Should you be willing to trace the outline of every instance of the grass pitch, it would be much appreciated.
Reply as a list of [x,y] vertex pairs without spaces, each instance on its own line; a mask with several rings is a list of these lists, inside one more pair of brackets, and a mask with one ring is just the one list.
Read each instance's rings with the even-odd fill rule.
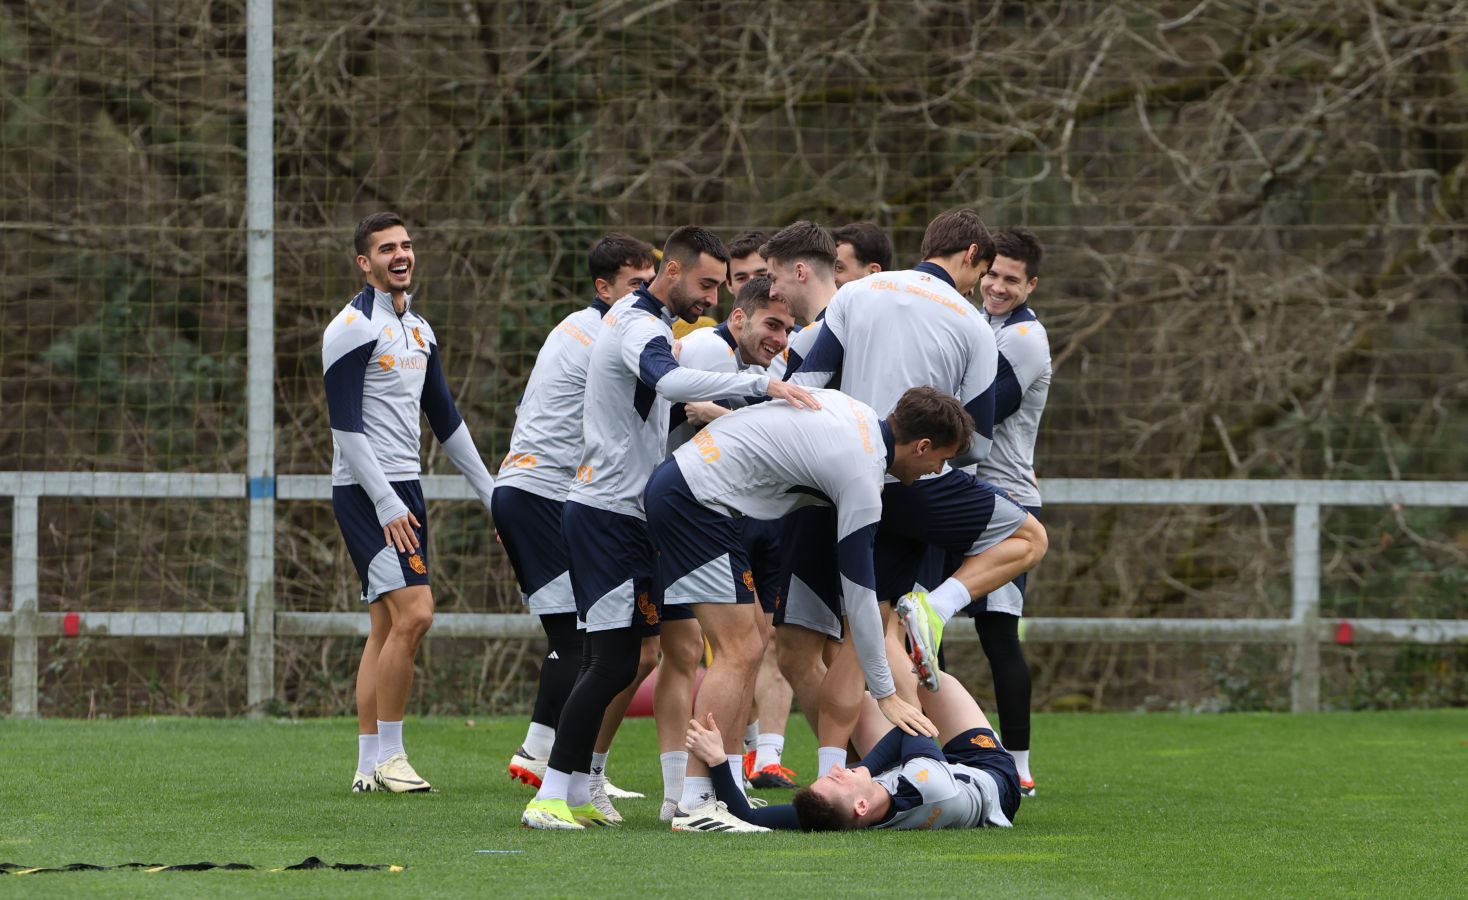
[[[425,796],[346,794],[356,756],[353,722],[252,720],[0,721],[0,861],[30,865],[243,862],[268,870],[317,855],[327,861],[406,865],[402,873],[335,872],[63,873],[0,877],[0,895],[257,896],[575,896],[945,896],[1462,895],[1468,871],[1468,710],[1425,712],[1288,715],[1050,715],[1036,717],[1035,770],[1041,796],[1023,803],[1014,830],[744,835],[671,834],[656,820],[660,781],[650,720],[628,721],[608,767],[616,784],[648,792],[649,799],[618,804],[629,822],[620,830],[546,834],[516,827],[530,790],[505,778],[504,763],[524,733],[525,720],[410,719],[406,737],[414,763],[442,792]],[[793,720],[787,762],[803,775],[813,769],[814,743],[802,720]]]

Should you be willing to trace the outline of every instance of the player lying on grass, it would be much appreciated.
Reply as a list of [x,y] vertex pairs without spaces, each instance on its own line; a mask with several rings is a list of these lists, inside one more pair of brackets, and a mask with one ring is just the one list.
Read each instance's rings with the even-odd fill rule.
[[[882,613],[874,589],[873,543],[881,513],[881,495],[887,474],[906,485],[938,471],[960,450],[973,424],[956,399],[929,387],[909,390],[885,420],[870,407],[832,389],[812,392],[820,407],[802,410],[783,402],[761,403],[716,419],[675,452],[650,476],[645,493],[647,528],[657,554],[658,575],[666,606],[690,606],[713,649],[713,659],[693,705],[696,719],[712,711],[718,719],[743,727],[763,646],[763,619],[754,603],[754,581],[739,530],[744,518],[775,520],[804,505],[822,503],[836,509],[837,561],[854,657],[853,678],[863,679],[883,715],[895,725],[912,732],[937,733],[912,702],[897,696],[887,659]],[[704,762],[691,756],[672,830],[730,830],[726,827],[694,827],[692,823],[721,820]],[[733,741],[726,749],[728,766],[738,775],[742,756],[738,735],[730,733]],[[732,819],[720,825],[741,827]]]
[[853,743],[860,749],[866,748],[864,758],[850,769],[838,766],[809,786],[797,791],[791,804],[752,808],[726,767],[717,765],[724,757],[723,741],[712,715],[702,724],[690,719],[686,741],[690,754],[708,763],[719,803],[741,821],[760,830],[834,831],[867,828],[907,829],[1011,827],[1021,801],[1017,769],[975,700],[956,679],[946,673],[941,676],[947,689],[922,696],[923,710],[939,731],[938,741],[922,735],[911,735],[888,725],[872,698],[867,695]]

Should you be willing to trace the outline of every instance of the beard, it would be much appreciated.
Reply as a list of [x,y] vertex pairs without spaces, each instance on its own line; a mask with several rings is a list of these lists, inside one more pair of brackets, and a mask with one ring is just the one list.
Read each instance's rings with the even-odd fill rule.
[[703,306],[698,297],[684,290],[681,281],[676,283],[669,289],[668,304],[673,314],[683,321],[690,324],[695,323],[702,314]]

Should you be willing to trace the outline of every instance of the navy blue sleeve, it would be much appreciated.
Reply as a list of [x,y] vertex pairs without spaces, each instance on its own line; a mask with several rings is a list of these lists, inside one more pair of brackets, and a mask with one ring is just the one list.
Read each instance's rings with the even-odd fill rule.
[[901,733],[901,747],[903,765],[916,758],[928,758],[943,761],[945,758],[940,748],[934,739],[925,735],[910,735]]
[[437,345],[431,346],[421,398],[422,407],[439,442],[443,443],[449,439],[462,423],[462,418],[453,399],[442,370]]
[[997,372],[994,385],[993,416],[993,424],[998,425],[1019,409],[1023,394],[1022,390],[1013,368],[1001,351],[998,355]]
[[366,372],[375,344],[375,339],[339,357],[324,374],[325,389],[331,429],[343,432],[365,433],[363,418],[363,396]]
[[643,347],[638,358],[639,368],[638,377],[648,388],[655,388],[659,380],[670,371],[678,368],[679,364],[668,341],[663,336],[657,336],[647,342]]
[[797,359],[787,370],[785,380],[791,380],[797,373],[807,376],[796,381],[803,387],[816,387],[839,386],[844,357],[844,347],[830,326],[822,329],[808,355],[803,359]]
[[874,775],[896,766],[901,759],[902,738],[905,733],[899,728],[894,727],[875,745],[867,753],[857,765],[865,768]]
[[873,556],[877,524],[873,523],[857,529],[839,541],[837,547],[837,559],[839,573],[854,584],[874,591],[876,586]]
[[992,440],[996,420],[995,415],[995,386],[991,385],[981,393],[970,400],[964,407],[974,421],[977,433],[986,439]]
[[786,362],[787,367],[781,380],[788,381],[792,374],[801,368],[803,357],[798,353],[793,350],[789,350]]
[[773,805],[759,809],[750,806],[742,790],[735,782],[727,765],[710,766],[710,773],[717,799],[725,804],[730,813],[743,821],[775,830],[800,830],[800,824],[791,804]]

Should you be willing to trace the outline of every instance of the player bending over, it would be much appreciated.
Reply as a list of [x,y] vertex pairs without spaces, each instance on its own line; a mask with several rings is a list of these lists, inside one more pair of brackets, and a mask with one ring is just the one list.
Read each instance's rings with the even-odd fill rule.
[[851,768],[838,767],[794,795],[793,804],[751,808],[727,770],[713,765],[722,753],[723,740],[711,715],[704,724],[690,719],[686,742],[690,753],[710,764],[720,809],[746,824],[744,830],[834,831],[872,828],[925,830],[939,828],[1011,827],[1021,802],[1018,774],[1012,757],[1001,745],[986,716],[968,691],[952,675],[941,675],[948,689],[923,696],[923,710],[939,731],[938,740],[892,728],[872,743],[887,723],[868,695],[854,739],[858,749],[867,748],[861,761]]
[[[695,701],[695,719],[712,712],[723,721],[742,722],[760,650],[752,577],[738,528],[743,517],[772,520],[813,502],[835,507],[837,526],[837,562],[858,670],[886,719],[908,731],[932,733],[932,727],[913,705],[898,696],[884,644],[882,616],[874,590],[873,543],[881,513],[881,491],[887,474],[906,484],[937,471],[961,449],[973,424],[956,399],[931,388],[915,388],[905,394],[887,419],[880,419],[870,407],[833,390],[815,391],[821,408],[802,412],[785,403],[764,403],[718,418],[678,450],[649,478],[645,495],[648,529],[657,551],[658,575],[667,606],[691,605],[715,651],[712,664]],[[699,827],[695,822],[720,819],[705,761],[691,758],[673,830],[725,830],[741,828],[740,822],[716,822],[721,827]],[[740,761],[738,737],[726,749],[730,774],[738,774]]]

